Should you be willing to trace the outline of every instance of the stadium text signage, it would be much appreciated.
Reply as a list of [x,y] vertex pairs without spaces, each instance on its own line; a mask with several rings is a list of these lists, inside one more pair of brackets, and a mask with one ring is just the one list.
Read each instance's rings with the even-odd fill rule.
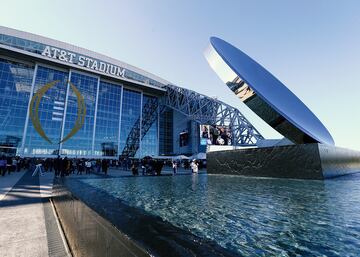
[[69,63],[77,64],[79,66],[98,71],[107,74],[113,75],[119,77],[124,77],[125,73],[125,69],[115,65],[100,61],[81,55],[57,48],[49,46],[46,46],[41,55]]

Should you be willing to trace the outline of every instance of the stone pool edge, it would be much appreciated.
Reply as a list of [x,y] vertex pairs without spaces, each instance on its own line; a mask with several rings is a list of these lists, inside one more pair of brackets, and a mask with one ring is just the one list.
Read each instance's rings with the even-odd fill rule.
[[310,144],[305,144],[278,146],[258,148],[240,149],[221,151],[207,152],[207,170],[208,174],[234,175],[238,175],[254,177],[265,177],[295,179],[308,179],[323,180],[356,173],[360,172],[360,152],[344,148],[321,144],[314,143]]
[[73,256],[151,256],[147,251],[139,246],[133,241],[114,227],[111,223],[102,217],[75,196],[61,183],[54,183],[52,200],[55,208],[56,213]]
[[[147,255],[134,255],[137,256],[169,256],[170,252],[172,257],[181,256],[221,256],[225,257],[236,256],[240,256],[237,252],[226,249],[222,247],[214,241],[196,236],[189,231],[176,227],[170,223],[162,220],[160,217],[147,213],[141,209],[129,206],[122,201],[111,196],[107,192],[91,186],[78,179],[64,178],[66,179],[56,179],[54,183],[53,196],[54,204],[64,209],[62,215],[72,217],[65,219],[59,219],[68,226],[73,240],[73,245],[80,253],[87,251],[86,256],[105,256],[103,250],[98,250],[95,243],[101,241],[104,245],[103,239],[97,235],[97,226],[88,227],[86,226],[91,218],[81,215],[84,206],[88,213],[99,217],[119,233],[127,242],[131,242],[139,250]],[[111,253],[109,256],[118,256]],[[131,256],[123,254],[121,256]],[[73,218],[74,214],[77,219]]]

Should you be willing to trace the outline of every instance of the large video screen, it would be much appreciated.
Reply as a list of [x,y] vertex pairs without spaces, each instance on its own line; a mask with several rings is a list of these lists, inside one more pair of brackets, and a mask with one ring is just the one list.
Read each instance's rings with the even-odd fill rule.
[[231,135],[231,131],[229,127],[227,126],[220,126],[204,125],[200,125],[200,144],[203,145],[232,145]]

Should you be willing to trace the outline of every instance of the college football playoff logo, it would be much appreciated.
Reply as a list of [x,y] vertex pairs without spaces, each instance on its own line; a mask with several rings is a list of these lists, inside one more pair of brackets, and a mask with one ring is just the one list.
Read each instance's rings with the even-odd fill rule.
[[[30,103],[30,117],[32,121],[34,127],[38,134],[45,140],[52,145],[53,143],[48,137],[44,131],[41,125],[39,118],[39,109],[40,101],[47,91],[61,81],[57,80],[44,85],[40,88],[33,96]],[[77,88],[69,81],[68,82],[72,90],[75,94],[77,98],[77,118],[74,126],[72,129],[63,139],[55,143],[59,144],[64,142],[69,139],[77,133],[81,128],[84,124],[86,113],[86,107],[85,102],[83,97]]]

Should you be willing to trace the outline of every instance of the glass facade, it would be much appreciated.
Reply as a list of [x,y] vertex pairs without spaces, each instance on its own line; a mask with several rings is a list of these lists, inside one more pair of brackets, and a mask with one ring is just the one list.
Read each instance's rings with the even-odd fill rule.
[[120,145],[120,150],[119,154],[123,155],[127,149],[126,146],[130,146],[136,150],[136,156],[140,155],[139,154],[140,142],[140,129],[141,107],[141,101],[142,93],[126,89],[124,89],[123,92],[121,119]]
[[154,156],[158,155],[158,99],[155,97],[143,95],[142,116],[142,121],[141,134],[145,136],[143,136],[141,142],[141,156]]
[[34,69],[34,65],[24,64],[24,63],[7,60],[0,58],[0,154],[4,153],[13,154],[19,153],[21,148],[26,117],[27,115],[27,110],[30,97]]
[[[45,85],[54,81],[59,81],[45,93],[40,102],[38,110],[40,123],[44,131],[51,142],[44,140],[34,128],[31,118],[29,120],[29,124],[27,128],[25,141],[24,154],[41,155],[57,155],[59,151],[59,144],[61,137],[61,131],[64,113],[64,109],[68,76],[68,72],[61,71],[45,67],[37,66],[36,77],[34,85],[34,95]],[[35,111],[33,107],[29,107],[34,111]]]
[[97,110],[96,127],[94,150],[94,154],[98,156],[117,156],[118,154],[119,124],[121,103],[122,86],[109,83],[101,81],[99,90]]
[[[98,84],[98,79],[99,78],[73,72],[72,71],[70,80],[72,83],[80,92],[85,101],[86,111],[85,120],[83,125],[79,131],[73,136],[62,144],[61,151],[62,154],[79,156],[88,156],[92,155],[92,145],[94,129],[94,123],[96,100]],[[68,93],[63,138],[64,137],[69,134],[74,127],[78,116],[78,102],[79,100],[74,91],[69,88]]]
[[[35,157],[54,157],[60,154],[80,158],[117,158],[123,154],[136,157],[155,156],[160,152],[159,142],[163,142],[160,123],[158,97],[148,95],[137,89],[137,85],[126,81],[126,89],[121,82],[111,82],[111,78],[107,76],[103,78],[91,72],[81,71],[53,62],[35,62],[32,56],[14,54],[8,49],[4,51],[5,47],[10,47],[26,51],[32,54],[41,54],[44,49],[45,44],[8,35],[0,34],[0,48],[1,52],[0,63],[0,155],[5,154]],[[163,87],[161,83],[126,68],[125,77],[147,84]],[[172,134],[168,131],[166,135],[168,141]],[[165,152],[171,153],[169,144]],[[82,120],[82,110],[86,110]]]
[[160,114],[159,121],[160,128],[159,133],[159,154],[162,155],[170,155],[174,154],[173,139],[173,110],[169,108],[165,108],[165,110]]
[[[122,85],[103,81],[94,76],[80,72],[57,69],[39,64],[38,66],[0,59],[0,102],[1,106],[0,113],[0,148],[2,153],[17,154],[28,156],[55,156],[59,154],[74,157],[109,157],[116,158],[130,149],[136,152],[135,157],[153,156],[158,154],[159,149],[158,128],[159,124],[158,109],[158,97],[144,95],[140,92],[127,89],[123,89]],[[62,143],[61,142],[73,129],[79,114],[78,97],[68,82],[69,79],[83,97],[86,109],[86,113],[82,127],[71,137]],[[36,130],[30,115],[30,111],[37,114],[38,120],[43,131],[48,140]],[[30,106],[30,94],[34,97],[39,96],[41,90],[52,82],[56,82],[41,94],[38,107],[33,104]]]

